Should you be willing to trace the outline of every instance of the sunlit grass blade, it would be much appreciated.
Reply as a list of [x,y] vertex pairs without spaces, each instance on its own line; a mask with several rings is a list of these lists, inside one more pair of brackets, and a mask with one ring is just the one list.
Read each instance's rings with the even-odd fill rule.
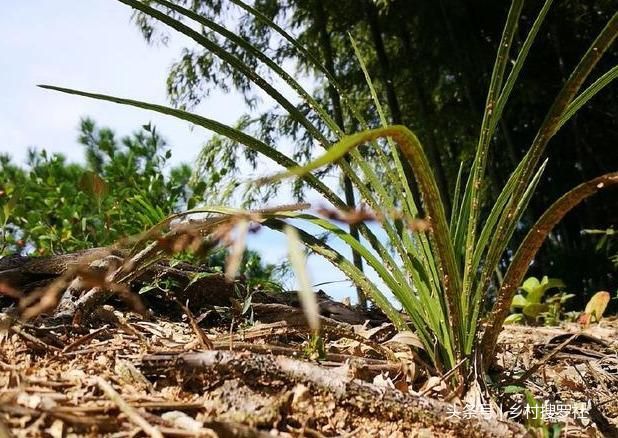
[[[517,171],[521,170],[521,178],[516,172],[510,177],[516,180],[515,198],[521,194],[543,153],[549,141],[560,127],[560,122],[581,87],[591,72],[603,55],[610,47],[618,34],[618,13],[615,13],[590,46],[573,71],[555,99],[535,137],[529,151],[518,166]],[[514,207],[512,202],[510,208]]]
[[159,206],[153,204],[145,199],[142,195],[137,195],[125,201],[138,210],[142,210],[139,212],[140,222],[146,227],[154,226],[157,223],[164,219],[166,215]]
[[[410,188],[406,183],[406,179],[401,161],[397,149],[391,139],[387,139],[390,147],[392,158],[395,164],[396,175],[391,172],[388,173],[397,190],[404,194],[407,206],[409,210],[409,214],[414,215],[418,215],[418,210],[412,195]],[[388,122],[374,86],[372,80],[356,42],[350,35],[349,38],[358,61],[365,78],[365,81],[369,89],[373,103],[379,116],[381,126],[384,128],[388,126]],[[392,168],[386,162],[382,162],[385,168],[390,170]],[[381,150],[377,144],[374,149]]]
[[235,230],[236,234],[228,255],[225,266],[225,277],[228,282],[233,282],[238,274],[246,247],[246,241],[250,225],[250,221],[246,219],[240,219],[235,225]]
[[492,241],[484,261],[484,265],[480,267],[479,281],[476,287],[476,297],[481,296],[487,289],[494,270],[499,264],[499,262],[511,239],[522,216],[526,209],[535,190],[538,185],[547,164],[547,160],[545,160],[534,175],[520,199],[518,200],[516,209],[511,213],[504,210],[502,211],[500,220],[506,217],[503,221],[506,225],[504,232],[504,239],[496,243]]
[[[301,176],[326,165],[341,159],[353,148],[363,143],[379,138],[389,136],[396,138],[406,157],[411,163],[425,198],[428,211],[432,220],[432,225],[436,238],[444,241],[445,254],[443,254],[445,263],[452,267],[453,272],[457,272],[448,258],[452,258],[452,252],[448,254],[450,246],[448,235],[448,227],[446,223],[445,214],[430,167],[418,140],[411,131],[402,126],[394,126],[386,128],[380,128],[344,137],[341,141],[334,145],[321,156],[304,166],[300,166],[266,179],[272,181],[295,176]],[[436,237],[442,233],[446,233],[442,236]],[[457,282],[456,278],[451,281]]]
[[305,256],[301,248],[301,242],[298,233],[296,229],[288,225],[284,229],[286,235],[288,239],[288,251],[290,262],[294,270],[298,284],[299,298],[310,328],[314,334],[319,332],[320,326],[320,316],[318,304],[315,294],[313,290],[307,269]]
[[465,253],[466,237],[467,225],[470,214],[471,201],[470,203],[471,192],[470,187],[472,183],[472,173],[470,173],[467,178],[461,197],[461,203],[459,209],[459,213],[456,219],[456,225],[453,234],[453,247],[456,254],[458,265],[463,271]]
[[[348,260],[324,242],[303,230],[295,227],[301,239],[311,250],[325,258],[354,282],[364,288],[366,293],[400,330],[405,330],[406,324],[387,298],[382,294],[377,286],[372,282]],[[412,307],[403,306],[410,317],[419,337],[425,348],[436,364],[447,368],[454,363],[454,354],[451,341],[441,338],[446,335],[439,329],[430,329],[427,323],[427,317],[420,312],[425,310],[418,302]],[[267,227],[281,231],[288,225],[279,219],[271,218],[263,222]],[[438,349],[440,355],[447,354],[439,357],[435,356],[436,341],[444,348]],[[441,324],[446,324],[444,319]],[[397,294],[397,290],[391,291]]]
[[[345,137],[341,141],[334,145],[324,154],[306,165],[291,169],[283,173],[270,178],[270,180],[276,180],[296,175],[303,175],[329,163],[340,159],[353,148],[363,143],[389,136],[399,145],[403,154],[410,164],[419,185],[432,229],[431,238],[434,243],[438,261],[438,270],[441,274],[441,281],[449,308],[449,317],[455,330],[465,331],[461,324],[460,279],[456,264],[443,204],[431,169],[419,141],[413,133],[404,126],[393,126],[386,128],[380,128]],[[456,337],[458,343],[461,339]]]
[[[393,186],[393,191],[404,195],[404,201],[401,203],[406,213],[411,217],[417,216],[419,212],[414,198],[406,177],[397,147],[391,138],[387,138],[391,156],[395,166],[394,170],[382,152],[381,147],[375,142],[372,143],[382,164],[383,168],[387,170],[387,175]],[[416,259],[420,260],[427,270],[434,274],[433,282],[438,285],[440,281],[436,274],[436,270],[430,268],[436,266],[427,238],[421,233],[417,239],[420,243],[420,248],[404,233],[403,238],[407,253]],[[381,127],[386,128],[388,124],[384,111],[377,94],[371,77],[356,42],[350,35],[349,37],[355,54],[365,78],[373,102],[380,119]],[[405,254],[400,255],[405,262],[406,259]]]
[[472,264],[473,270],[477,273],[483,257],[491,240],[497,224],[507,204],[511,198],[513,193],[514,187],[513,181],[508,181],[497,198],[484,224],[481,232],[474,252],[474,256]]
[[[374,270],[412,318],[414,326],[418,325],[431,327],[431,331],[438,334],[438,341],[445,345],[452,345],[450,331],[446,322],[446,316],[442,312],[443,307],[439,302],[441,295],[432,295],[426,284],[418,285],[418,296],[414,294],[399,266],[393,265],[388,253],[382,254],[388,258],[384,259],[377,258],[361,243],[357,241],[347,232],[328,221],[305,213],[285,212],[280,212],[275,214],[277,219],[300,219],[319,227],[328,232],[329,236],[339,238],[360,254],[369,267]],[[424,330],[422,326],[419,330]]]

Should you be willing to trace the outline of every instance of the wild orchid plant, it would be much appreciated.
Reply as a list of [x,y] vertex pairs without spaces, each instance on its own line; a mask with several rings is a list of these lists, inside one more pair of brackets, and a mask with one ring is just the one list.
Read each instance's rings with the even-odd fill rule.
[[[444,373],[455,368],[453,383],[460,383],[474,369],[482,376],[494,358],[497,337],[508,314],[513,297],[539,247],[557,222],[579,202],[603,188],[618,183],[618,172],[603,175],[577,187],[555,202],[531,229],[514,253],[491,310],[487,315],[481,314],[487,305],[487,292],[524,211],[541,178],[545,164],[542,160],[546,145],[559,129],[587,102],[618,75],[618,65],[612,68],[581,93],[581,87],[605,51],[610,47],[618,32],[618,14],[613,16],[584,54],[556,98],[524,158],[513,172],[486,216],[482,214],[484,181],[490,144],[526,58],[553,0],[545,1],[517,54],[512,56],[513,39],[524,1],[512,0],[494,64],[475,156],[467,179],[460,170],[451,211],[447,211],[423,148],[415,134],[404,126],[389,126],[366,71],[369,87],[383,126],[370,130],[358,110],[342,96],[344,102],[364,131],[348,136],[327,111],[288,73],[257,48],[212,20],[166,0],[154,0],[146,4],[137,0],[118,0],[190,38],[228,63],[271,97],[327,151],[323,156],[304,166],[282,153],[275,147],[232,127],[187,111],[140,101],[45,85],[45,88],[151,110],[188,121],[237,142],[288,169],[282,176],[300,177],[336,209],[347,212],[348,206],[335,191],[310,172],[319,167],[334,163],[351,181],[370,211],[382,213],[373,215],[387,239],[379,238],[375,230],[361,221],[357,225],[362,238],[358,239],[332,221],[316,215],[297,211],[274,211],[262,216],[263,224],[277,230],[294,228],[306,246],[332,262],[380,308],[400,331],[413,328],[435,368]],[[289,86],[338,141],[333,144],[327,135],[274,86],[235,55],[227,51],[190,26],[186,22],[201,26],[228,39],[254,57]],[[327,242],[290,223],[290,219],[304,220],[346,243],[376,274],[403,309],[405,317],[379,286]],[[329,71],[284,30],[257,10],[239,0],[229,0],[268,26],[325,75],[335,89],[342,90]],[[422,199],[415,199],[405,174],[402,159],[411,166]],[[356,147],[373,141],[376,153],[371,160],[365,158]],[[198,210],[232,214],[236,210],[204,207]],[[420,214],[429,225],[427,229],[414,226]]]

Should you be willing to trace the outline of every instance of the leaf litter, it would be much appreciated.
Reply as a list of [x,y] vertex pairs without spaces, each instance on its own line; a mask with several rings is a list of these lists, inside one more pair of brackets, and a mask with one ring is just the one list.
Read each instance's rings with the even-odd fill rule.
[[[255,436],[525,436],[527,430],[520,424],[495,415],[458,415],[464,403],[445,391],[444,382],[448,377],[428,365],[421,345],[413,332],[398,332],[378,310],[362,311],[334,301],[321,292],[316,293],[323,350],[319,355],[307,355],[307,346],[316,332],[316,321],[310,327],[296,293],[254,293],[251,302],[253,320],[248,322],[233,304],[221,306],[221,298],[194,300],[195,296],[165,297],[168,308],[137,298],[139,280],[167,255],[189,248],[198,251],[202,248],[205,234],[198,221],[161,234],[142,236],[143,250],[135,250],[111,264],[101,263],[113,250],[85,256],[38,291],[38,302],[31,301],[20,308],[29,318],[15,318],[14,298],[33,299],[4,284],[13,293],[1,300],[0,349],[0,436]],[[507,326],[501,335],[495,380],[502,388],[502,399],[494,400],[493,413],[503,414],[522,404],[522,387],[547,406],[583,404],[588,416],[563,418],[565,436],[609,436],[618,430],[618,403],[612,398],[618,388],[618,320],[610,318],[584,328],[576,323],[564,324],[559,328]],[[60,320],[48,312],[78,277],[84,290],[103,289],[117,293],[123,300],[95,306],[80,319]],[[193,271],[177,294],[193,287],[206,297],[221,295],[220,277]],[[222,220],[209,234],[232,245],[230,222]],[[160,279],[179,267],[170,264],[145,280]],[[244,224],[243,239],[249,222],[259,215],[237,217],[233,222]]]

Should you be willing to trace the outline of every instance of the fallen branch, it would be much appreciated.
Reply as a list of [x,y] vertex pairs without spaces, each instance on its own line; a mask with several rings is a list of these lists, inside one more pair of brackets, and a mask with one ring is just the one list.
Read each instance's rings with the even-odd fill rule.
[[336,398],[339,405],[360,416],[369,416],[388,419],[388,421],[401,421],[426,427],[430,426],[439,430],[455,432],[458,436],[477,437],[514,437],[525,436],[526,432],[523,426],[512,422],[493,419],[471,418],[459,418],[453,414],[454,410],[452,405],[425,397],[404,393],[346,377],[340,373],[309,363],[282,356],[260,355],[222,351],[207,351],[199,353],[163,354],[146,355],[142,359],[141,366],[145,372],[160,375],[166,371],[172,371],[168,376],[176,375],[182,377],[186,383],[190,382],[192,386],[202,379],[207,382],[212,382],[218,379],[239,379],[254,387],[262,382],[271,389],[273,384],[288,387],[301,383],[320,391],[329,393]]

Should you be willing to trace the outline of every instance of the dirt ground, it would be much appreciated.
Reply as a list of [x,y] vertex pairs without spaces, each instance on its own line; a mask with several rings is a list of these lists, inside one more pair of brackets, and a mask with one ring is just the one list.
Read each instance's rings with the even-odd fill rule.
[[33,323],[20,323],[3,313],[0,335],[0,437],[131,436],[219,436],[228,437],[297,436],[411,437],[526,436],[525,417],[532,417],[521,387],[528,388],[528,406],[533,396],[544,424],[562,423],[560,436],[577,437],[618,436],[618,402],[614,396],[618,389],[618,318],[609,318],[582,331],[575,322],[554,328],[543,327],[507,326],[500,339],[500,355],[494,380],[509,393],[487,404],[472,404],[470,400],[456,400],[447,394],[440,376],[432,376],[423,369],[413,334],[398,334],[386,323],[373,327],[359,324],[325,330],[325,358],[308,358],[305,352],[309,337],[305,328],[286,317],[274,322],[249,324],[209,323],[209,315],[173,321],[160,318],[147,321],[136,315],[107,307],[101,308],[89,329],[68,324],[54,324],[42,318]]

